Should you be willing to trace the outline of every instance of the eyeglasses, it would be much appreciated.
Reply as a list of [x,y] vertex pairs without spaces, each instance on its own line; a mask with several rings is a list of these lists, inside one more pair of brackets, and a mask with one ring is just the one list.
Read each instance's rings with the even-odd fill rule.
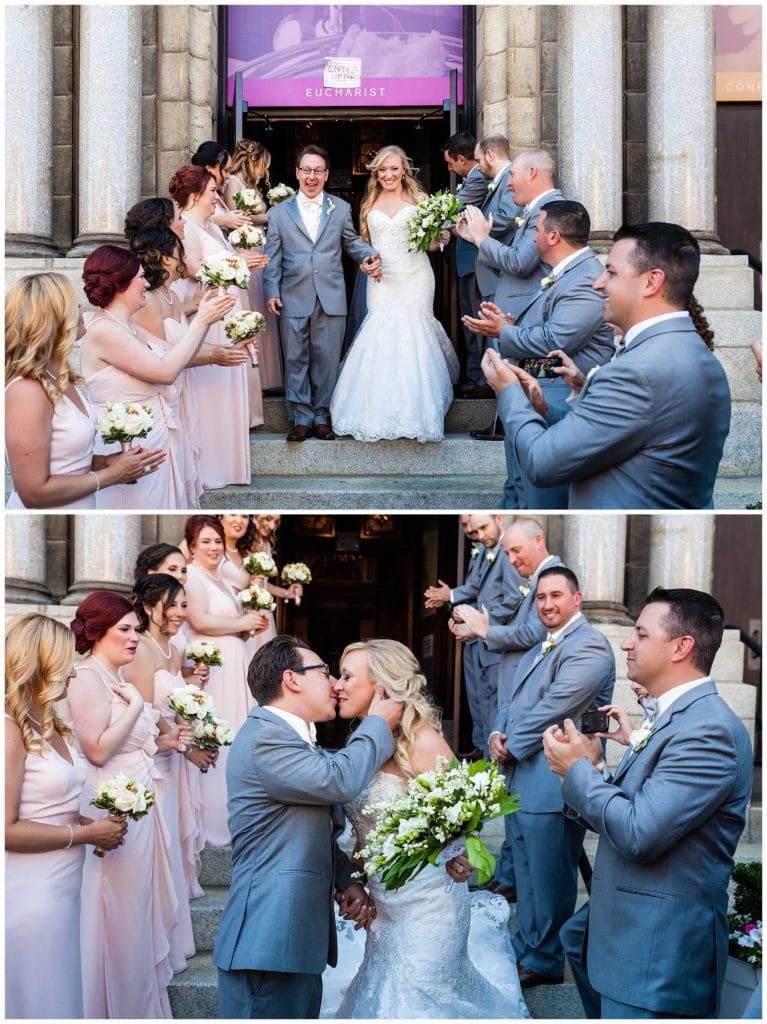
[[297,171],[306,177],[319,177],[326,173],[326,168],[312,168],[298,167]]
[[312,665],[304,666],[300,668],[292,669],[293,672],[298,673],[302,673],[316,669],[322,670],[326,678],[330,678],[330,669],[328,664],[324,663],[320,663]]

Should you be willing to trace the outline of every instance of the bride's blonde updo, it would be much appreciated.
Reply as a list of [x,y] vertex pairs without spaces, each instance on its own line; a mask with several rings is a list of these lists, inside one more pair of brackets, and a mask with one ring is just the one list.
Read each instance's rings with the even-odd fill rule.
[[383,190],[378,180],[377,173],[384,161],[393,156],[399,157],[402,163],[404,173],[402,181],[403,194],[409,202],[416,204],[427,196],[417,177],[417,170],[408,156],[402,148],[396,145],[388,145],[379,150],[375,155],[370,164],[366,165],[370,175],[365,195],[360,208],[360,234],[369,244],[370,238],[367,223],[367,217],[370,210],[381,194]]
[[427,681],[414,654],[402,643],[389,639],[370,639],[349,644],[341,654],[341,664],[354,650],[367,652],[369,677],[376,684],[382,686],[387,697],[406,705],[396,738],[395,764],[406,777],[411,778],[417,774],[411,766],[410,759],[415,747],[415,736],[420,727],[427,724],[439,732],[441,723],[439,713],[425,691]]

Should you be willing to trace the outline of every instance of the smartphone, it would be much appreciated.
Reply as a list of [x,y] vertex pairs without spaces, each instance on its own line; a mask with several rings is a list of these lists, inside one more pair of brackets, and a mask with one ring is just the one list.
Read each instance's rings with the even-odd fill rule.
[[557,379],[557,375],[553,373],[553,367],[562,367],[562,358],[557,356],[539,358],[533,357],[527,357],[522,359],[519,364],[521,368],[535,378],[542,378]]
[[583,734],[591,734],[599,732],[607,732],[609,723],[608,714],[605,712],[594,711],[596,712],[584,712],[581,717],[580,730]]

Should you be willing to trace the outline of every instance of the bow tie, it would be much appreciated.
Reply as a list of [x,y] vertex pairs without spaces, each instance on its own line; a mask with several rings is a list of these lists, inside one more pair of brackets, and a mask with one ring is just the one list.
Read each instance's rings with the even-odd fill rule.
[[615,336],[613,342],[614,346],[615,354],[614,358],[618,356],[624,352],[626,347],[626,342],[624,336]]
[[646,720],[651,726],[657,716],[658,708],[658,702],[656,698],[647,697],[643,699],[642,704]]
[[300,202],[301,206],[306,207],[321,207],[323,200],[322,196],[311,198],[304,196],[302,192]]

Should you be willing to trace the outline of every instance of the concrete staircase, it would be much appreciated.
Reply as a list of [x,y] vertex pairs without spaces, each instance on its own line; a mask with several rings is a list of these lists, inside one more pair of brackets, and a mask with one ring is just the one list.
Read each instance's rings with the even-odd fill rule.
[[[218,1018],[217,972],[210,959],[221,914],[226,900],[231,879],[230,848],[203,850],[200,881],[205,891],[205,896],[192,902],[191,909],[197,955],[188,961],[187,970],[173,977],[169,990],[171,1007],[174,1018]],[[583,1008],[568,965],[563,984],[537,987],[527,991],[525,997],[532,1017],[538,1019],[577,1019],[583,1017]],[[736,861],[761,860],[761,805],[750,805],[745,831],[736,853]],[[502,819],[488,822],[483,831],[483,837],[494,855],[498,856],[503,839]],[[592,864],[596,848],[596,837],[588,834],[585,846]],[[516,928],[516,909],[513,903],[510,907],[509,928],[512,935]],[[577,903],[579,907],[587,896],[581,880]]]

